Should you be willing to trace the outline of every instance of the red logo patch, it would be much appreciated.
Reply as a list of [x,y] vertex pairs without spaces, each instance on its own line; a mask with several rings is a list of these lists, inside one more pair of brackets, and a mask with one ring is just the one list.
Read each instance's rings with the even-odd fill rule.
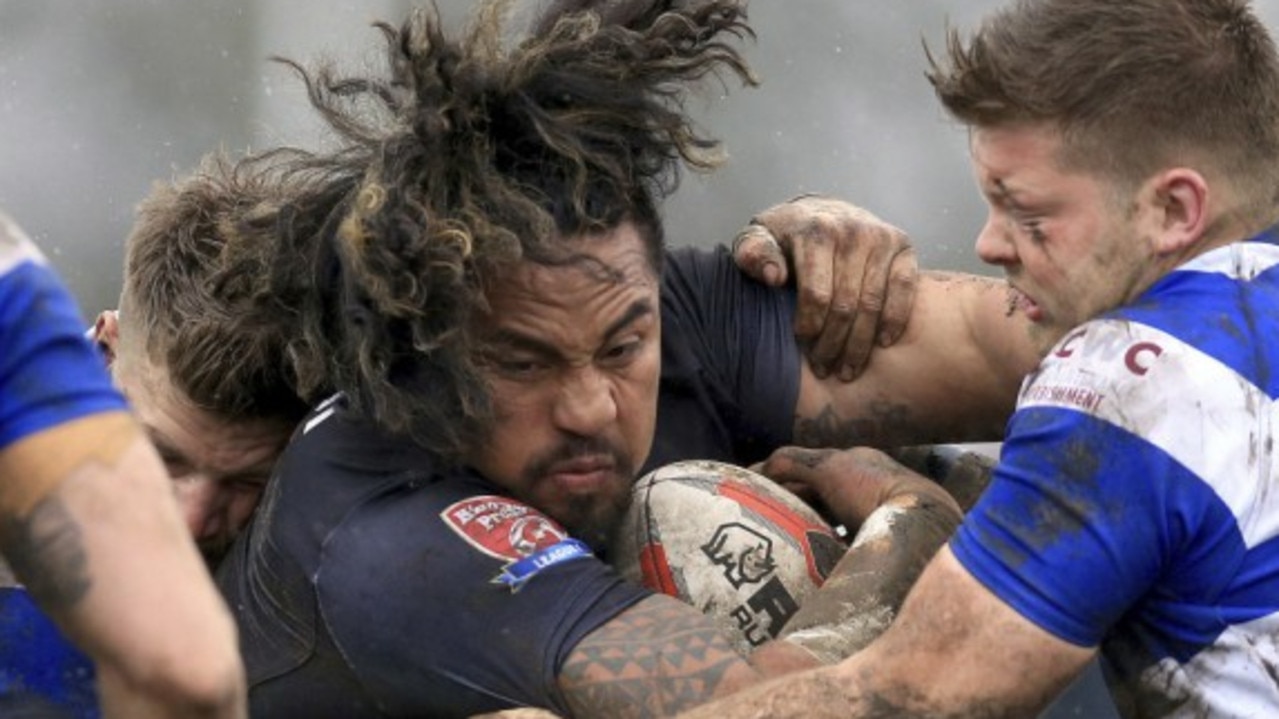
[[497,496],[477,496],[455,503],[441,512],[441,516],[449,527],[474,547],[495,558],[507,561],[516,561],[565,539],[567,535],[557,524],[533,508],[511,499]]

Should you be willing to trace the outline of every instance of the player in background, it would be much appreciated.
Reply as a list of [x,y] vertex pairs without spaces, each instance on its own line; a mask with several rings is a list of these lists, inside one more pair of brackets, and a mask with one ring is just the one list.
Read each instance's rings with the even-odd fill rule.
[[0,455],[0,549],[16,577],[39,605],[97,665],[99,694],[106,717],[245,717],[244,678],[232,624],[178,515],[163,466],[110,381],[90,343],[85,340],[75,304],[33,244],[11,220],[0,217]]

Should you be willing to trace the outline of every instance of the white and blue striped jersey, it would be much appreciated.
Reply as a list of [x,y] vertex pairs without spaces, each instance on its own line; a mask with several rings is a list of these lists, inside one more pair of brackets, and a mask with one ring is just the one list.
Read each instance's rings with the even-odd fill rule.
[[1133,303],[1080,326],[1061,341],[1023,385],[992,484],[951,542],[955,555],[972,575],[1027,619],[1063,640],[1082,646],[1100,646],[1116,704],[1124,714],[1147,716],[1279,716],[1279,478],[1274,443],[1279,411],[1279,234],[1272,230],[1254,239],[1207,252],[1166,276]]
[[83,335],[83,325],[76,303],[35,246],[13,222],[0,213],[0,450],[20,439],[71,420],[99,412],[125,409],[124,400],[111,384],[101,357]]

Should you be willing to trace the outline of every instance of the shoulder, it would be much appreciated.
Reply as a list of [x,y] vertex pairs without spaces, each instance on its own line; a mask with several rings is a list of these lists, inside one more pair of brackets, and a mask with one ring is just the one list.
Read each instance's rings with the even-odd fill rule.
[[1054,347],[1024,382],[1018,405],[1018,410],[1036,406],[1059,406],[1119,421],[1135,401],[1152,401],[1163,395],[1167,384],[1182,380],[1191,348],[1170,335],[1148,325],[1124,319],[1115,318],[1090,321],[1070,332]]
[[14,221],[4,213],[0,211],[0,277],[7,275],[14,267],[24,262],[33,262],[39,264],[44,264],[44,258],[34,244]]

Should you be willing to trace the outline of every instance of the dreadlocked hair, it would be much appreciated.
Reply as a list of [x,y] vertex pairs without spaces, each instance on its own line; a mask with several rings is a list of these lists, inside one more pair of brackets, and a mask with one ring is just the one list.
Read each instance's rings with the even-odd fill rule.
[[557,264],[575,261],[562,240],[605,232],[627,221],[639,227],[655,272],[660,270],[664,242],[657,205],[677,187],[680,162],[696,170],[710,170],[722,160],[718,142],[699,133],[683,106],[696,82],[728,72],[750,86],[756,81],[731,41],[752,37],[742,5],[730,0],[553,3],[529,24],[533,31],[522,39],[505,36],[513,0],[484,0],[461,41],[446,34],[435,9],[417,9],[399,29],[377,22],[388,50],[384,77],[341,77],[326,63],[313,74],[286,60],[304,80],[311,102],[352,156],[364,163],[362,176],[332,214],[310,261],[313,301],[293,351],[302,387],[328,383],[347,394],[351,407],[387,430],[406,435],[447,462],[456,460],[484,436],[493,416],[485,382],[475,364],[469,322],[486,307],[484,289],[518,262]]

